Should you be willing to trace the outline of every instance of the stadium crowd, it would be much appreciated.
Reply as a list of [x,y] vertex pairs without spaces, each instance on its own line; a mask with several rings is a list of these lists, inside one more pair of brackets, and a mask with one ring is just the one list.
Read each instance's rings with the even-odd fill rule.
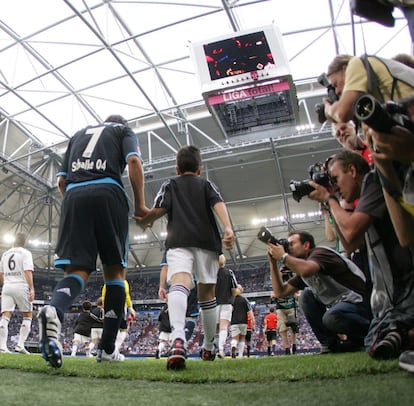
[[[144,356],[153,356],[157,349],[159,332],[157,319],[162,305],[157,301],[159,282],[159,276],[155,275],[130,281],[130,291],[132,300],[135,304],[136,316],[128,332],[127,337],[122,345],[121,350],[125,355]],[[255,331],[252,336],[251,355],[266,353],[266,343],[264,331],[264,318],[271,301],[269,274],[268,266],[263,266],[253,270],[244,270],[236,273],[237,281],[244,286],[245,294],[249,297],[249,293],[264,292],[264,296],[251,298],[255,315]],[[70,313],[66,314],[61,333],[64,351],[66,354],[70,353],[73,343],[73,330],[83,301],[88,300],[95,303],[102,290],[102,283],[99,279],[88,284],[84,292],[79,296]],[[317,351],[320,345],[303,315],[299,313],[300,317],[300,330],[297,336],[297,346],[299,352],[308,352]],[[55,286],[46,279],[35,279],[36,291],[35,301],[47,301]],[[9,348],[13,348],[17,341],[18,333],[21,322],[21,313],[16,313],[10,321],[9,328],[10,333],[8,344]],[[200,342],[202,338],[202,330],[198,319],[189,346],[189,355],[198,355],[200,348]],[[39,331],[36,317],[32,323],[32,328],[28,337],[27,342],[37,343]],[[282,353],[282,344],[280,336],[278,336],[278,353]],[[226,353],[230,353],[230,337],[226,344]],[[82,353],[85,349],[80,344],[78,352]],[[148,303],[144,305],[136,303],[144,300]]]
[[[136,316],[129,330],[126,338],[121,348],[121,352],[126,355],[151,357],[155,355],[158,344],[159,331],[157,320],[161,308],[156,309],[137,310]],[[254,309],[256,324],[256,329],[252,336],[251,355],[266,355],[266,339],[264,331],[264,318],[270,304],[256,304]],[[300,327],[297,336],[297,343],[298,353],[317,352],[320,345],[306,319],[299,311]],[[66,355],[70,354],[73,343],[73,337],[75,322],[79,314],[78,312],[73,312],[65,315],[65,321],[62,326],[61,335],[63,348]],[[189,342],[188,349],[189,355],[198,356],[200,349],[200,344],[202,336],[202,330],[198,319],[193,335]],[[17,342],[18,333],[21,322],[21,315],[17,312],[12,318],[9,325],[9,336],[8,345],[11,349]],[[37,346],[38,338],[38,324],[36,319],[33,319],[32,328],[26,343],[32,343]],[[278,334],[277,341],[277,354],[284,355],[281,338]],[[230,338],[228,338],[225,348],[225,354],[230,355]],[[84,348],[82,344],[78,347],[78,354],[84,354]]]

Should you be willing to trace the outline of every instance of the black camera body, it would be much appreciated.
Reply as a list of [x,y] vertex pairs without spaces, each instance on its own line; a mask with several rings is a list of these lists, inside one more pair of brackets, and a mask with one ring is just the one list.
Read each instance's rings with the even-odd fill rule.
[[414,133],[414,124],[408,116],[405,106],[402,104],[391,101],[388,102],[383,105],[371,95],[365,94],[356,101],[354,112],[356,118],[378,132],[390,132],[392,127],[398,125],[407,129]]
[[393,15],[394,6],[391,2],[379,0],[350,0],[350,5],[352,13],[368,20],[373,21],[388,27],[395,27],[395,19]]
[[287,239],[285,238],[278,239],[264,226],[262,226],[259,231],[257,235],[257,238],[261,241],[267,244],[269,242],[275,245],[282,245],[284,248],[285,252],[288,252],[289,244]]
[[285,265],[280,268],[280,271],[282,275],[282,281],[285,282],[286,282],[291,279],[294,275],[294,273]]
[[[330,82],[327,76],[326,77],[326,73],[322,73],[317,79],[319,83],[327,89],[327,99],[330,104],[332,104],[337,101],[339,99],[335,91],[334,87]],[[326,120],[325,111],[325,107],[324,103],[317,103],[315,106],[315,111],[317,114],[318,120],[320,124],[323,124]]]
[[299,333],[299,319],[296,317],[298,316],[287,316],[287,318],[285,322],[286,327],[290,327],[293,331],[295,334]]
[[308,170],[310,177],[310,179],[303,180],[301,181],[291,180],[289,186],[292,193],[292,197],[298,202],[300,202],[301,198],[308,195],[315,189],[309,185],[309,180],[311,180],[323,186],[328,187],[331,183],[329,174],[325,167],[325,165],[319,162],[317,162],[309,167]]

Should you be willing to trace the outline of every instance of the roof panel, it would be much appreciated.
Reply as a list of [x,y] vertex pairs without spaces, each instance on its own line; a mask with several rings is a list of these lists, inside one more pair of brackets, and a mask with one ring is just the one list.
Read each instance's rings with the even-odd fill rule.
[[134,86],[134,82],[128,77],[123,77],[86,90],[82,92],[83,97],[91,104],[95,106],[102,120],[105,119],[108,114],[121,113],[126,117],[132,117],[136,115],[140,116],[153,111],[148,101],[140,91]]
[[58,8],[55,0],[42,0],[41,3],[28,0],[11,0],[3,3],[1,15],[1,21],[3,22],[21,37],[30,37],[33,33],[38,32],[65,19],[72,14],[68,8],[62,3]]
[[120,16],[134,32],[154,34],[158,29],[165,30],[163,29],[181,30],[180,25],[184,22],[186,23],[195,17],[215,13],[220,14],[223,5],[221,0],[180,1],[166,0],[162,1],[147,1],[111,2],[112,7],[114,7]]

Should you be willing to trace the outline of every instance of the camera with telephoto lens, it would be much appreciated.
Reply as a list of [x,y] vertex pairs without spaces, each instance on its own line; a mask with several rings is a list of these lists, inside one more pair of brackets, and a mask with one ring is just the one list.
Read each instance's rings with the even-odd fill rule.
[[261,241],[267,244],[269,242],[275,245],[282,245],[284,248],[285,252],[288,252],[289,244],[287,239],[285,238],[277,239],[266,227],[262,226],[259,231],[257,235],[257,238]]
[[325,187],[327,187],[331,184],[330,177],[325,165],[319,162],[312,165],[308,168],[308,172],[310,176],[310,179],[307,179],[301,181],[291,180],[289,186],[292,193],[292,197],[298,202],[300,202],[301,198],[308,195],[315,189],[309,185],[309,180],[311,180]]
[[398,125],[403,127],[414,133],[414,124],[407,115],[406,107],[402,104],[391,101],[388,102],[383,105],[371,95],[367,94],[360,97],[356,102],[354,112],[356,117],[359,121],[363,122],[371,128],[378,132],[382,132],[389,133],[394,126]]
[[[327,101],[328,101],[330,105],[339,100],[338,96],[336,95],[335,88],[330,82],[326,74],[327,73],[322,73],[317,79],[319,83],[327,89]],[[324,103],[317,103],[315,106],[315,111],[317,114],[319,123],[323,124],[326,120],[325,111],[325,107]]]

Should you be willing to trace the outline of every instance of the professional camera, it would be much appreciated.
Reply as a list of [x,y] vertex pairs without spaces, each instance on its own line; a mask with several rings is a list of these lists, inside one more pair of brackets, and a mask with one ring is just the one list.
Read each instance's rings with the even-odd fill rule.
[[288,240],[284,238],[278,239],[275,237],[273,235],[266,227],[262,226],[259,231],[257,235],[257,238],[261,241],[265,243],[269,242],[275,245],[282,245],[284,248],[285,252],[288,252],[289,245]]
[[[327,170],[325,165],[319,162],[312,165],[308,168],[308,172],[311,180],[321,185],[326,187],[330,185],[330,177]],[[300,202],[301,198],[308,195],[315,189],[309,185],[309,179],[305,180],[299,181],[291,180],[289,186],[292,193],[292,197],[298,202]]]
[[[327,89],[327,99],[330,104],[332,104],[338,100],[339,99],[337,95],[336,94],[334,86],[331,84],[327,76],[326,77],[326,73],[322,73],[317,79],[319,83]],[[323,124],[326,120],[325,111],[325,107],[324,103],[319,103],[315,105],[315,111],[317,114],[319,123]]]
[[408,116],[404,105],[391,101],[388,102],[383,105],[371,95],[367,94],[362,96],[356,101],[354,114],[356,118],[378,132],[390,132],[392,127],[398,125],[404,127],[414,133],[414,124]]
[[280,268],[280,271],[282,275],[282,281],[285,282],[286,282],[294,276],[293,272],[285,265]]
[[290,327],[293,331],[295,334],[299,333],[299,318],[296,316],[298,315],[290,315],[292,316],[287,316],[286,319],[285,323],[286,327]]
[[350,0],[350,5],[352,13],[368,20],[373,21],[388,27],[394,27],[395,23],[395,19],[393,15],[394,5],[391,1],[375,0]]

